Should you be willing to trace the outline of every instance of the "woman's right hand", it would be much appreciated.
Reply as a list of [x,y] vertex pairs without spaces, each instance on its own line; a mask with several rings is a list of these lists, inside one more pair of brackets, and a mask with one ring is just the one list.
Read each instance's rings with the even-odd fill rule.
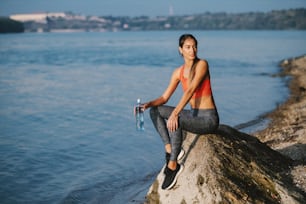
[[[148,108],[145,108],[149,106],[145,104],[148,104],[146,103],[144,104],[140,104],[141,109],[143,112]],[[136,106],[134,106],[134,112],[133,110],[135,116],[136,114]]]
[[149,103],[140,104],[143,106],[141,106],[143,110],[144,111],[149,108]]
[[167,127],[170,132],[175,132],[178,128],[178,116],[172,112],[172,113],[169,117],[167,121]]

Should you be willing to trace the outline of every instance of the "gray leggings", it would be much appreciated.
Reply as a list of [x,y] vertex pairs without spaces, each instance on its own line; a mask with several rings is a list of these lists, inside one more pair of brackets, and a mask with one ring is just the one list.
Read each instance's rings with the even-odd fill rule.
[[212,133],[218,128],[219,124],[219,120],[218,113],[216,109],[198,109],[184,110],[180,112],[178,120],[179,120],[179,128],[174,132],[169,132],[167,128],[166,121],[168,119],[175,107],[163,105],[162,106],[158,106],[150,108],[150,115],[154,125],[156,129],[160,135],[162,140],[165,145],[170,143],[171,147],[171,153],[170,160],[175,161],[181,149],[182,141],[183,140],[182,135],[182,129],[196,134],[207,134]]

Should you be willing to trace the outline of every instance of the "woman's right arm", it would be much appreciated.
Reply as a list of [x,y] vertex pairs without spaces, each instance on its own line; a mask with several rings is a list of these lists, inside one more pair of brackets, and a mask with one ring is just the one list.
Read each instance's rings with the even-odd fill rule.
[[180,70],[178,67],[173,73],[171,79],[167,88],[161,96],[153,100],[143,104],[144,109],[151,108],[149,107],[159,106],[165,104],[170,98],[176,89],[179,83],[180,79],[179,78]]

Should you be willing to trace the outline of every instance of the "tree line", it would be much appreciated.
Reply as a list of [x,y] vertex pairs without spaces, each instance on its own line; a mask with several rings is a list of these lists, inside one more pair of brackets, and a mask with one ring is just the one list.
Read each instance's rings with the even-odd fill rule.
[[24,32],[24,26],[22,22],[17,22],[19,21],[12,20],[6,17],[0,17],[0,33],[19,33]]
[[[152,18],[147,16],[130,17],[126,16],[121,16],[117,17],[113,16],[103,16],[97,17],[89,16],[81,19],[76,15],[69,13],[69,18],[57,17],[47,17],[46,23],[31,21],[25,22],[23,23],[24,31],[29,32],[35,32],[40,31],[48,32],[58,30],[71,30],[94,31],[133,31],[176,30],[289,30],[306,30],[306,8],[300,8],[298,9],[293,9],[264,12],[231,13],[222,12],[216,13],[205,12],[201,14],[174,16],[160,16]],[[21,31],[23,27],[19,24],[15,22],[11,22],[11,23],[16,31]],[[2,23],[0,20],[0,27],[2,27]]]

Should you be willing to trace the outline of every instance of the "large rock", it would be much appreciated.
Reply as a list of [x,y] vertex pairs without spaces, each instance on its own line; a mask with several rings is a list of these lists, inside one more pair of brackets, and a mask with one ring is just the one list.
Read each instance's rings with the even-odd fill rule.
[[185,139],[183,143],[183,147],[186,152],[185,156],[181,162],[184,166],[184,170],[180,175],[175,186],[170,190],[162,190],[161,187],[164,177],[162,170],[158,175],[157,178],[148,191],[146,198],[146,203],[155,204],[193,204],[197,203],[201,204],[220,203],[285,203],[303,203],[306,199],[305,194],[294,186],[291,178],[288,173],[289,169],[292,164],[292,160],[271,149],[254,137],[240,132],[226,125],[220,125],[216,134],[202,135],[196,135],[189,133],[185,134]]

